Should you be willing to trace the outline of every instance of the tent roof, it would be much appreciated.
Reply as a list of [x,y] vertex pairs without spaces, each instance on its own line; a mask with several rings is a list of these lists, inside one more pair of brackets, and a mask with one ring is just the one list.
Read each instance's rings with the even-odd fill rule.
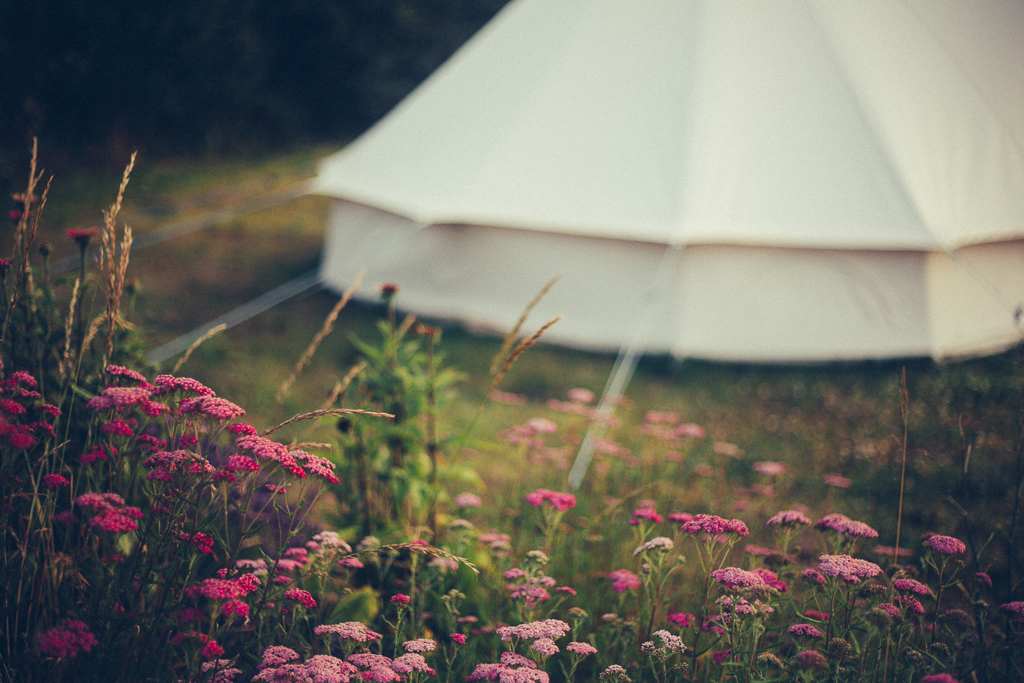
[[779,0],[763,4],[742,0],[646,0],[640,4],[609,0],[515,0],[391,113],[357,141],[323,163],[314,191],[373,205],[425,223],[482,224],[673,244],[726,244],[860,249],[949,250],[975,243],[1024,237],[1024,39],[1024,3],[1008,0],[848,0]]

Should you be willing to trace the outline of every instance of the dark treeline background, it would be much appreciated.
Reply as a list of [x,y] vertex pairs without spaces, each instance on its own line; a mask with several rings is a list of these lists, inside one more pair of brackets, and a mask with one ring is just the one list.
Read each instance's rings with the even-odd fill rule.
[[0,175],[8,175],[14,164],[23,165],[27,140],[38,134],[52,163],[54,155],[93,163],[117,156],[119,164],[130,147],[152,155],[264,151],[321,140],[344,140],[358,134],[391,108],[499,10],[506,0],[64,0],[0,0],[0,63],[4,64],[0,93]]

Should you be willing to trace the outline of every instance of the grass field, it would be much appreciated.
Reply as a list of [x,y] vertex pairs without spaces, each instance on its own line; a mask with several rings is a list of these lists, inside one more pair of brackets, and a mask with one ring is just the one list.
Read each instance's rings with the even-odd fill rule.
[[[652,358],[644,359],[628,392],[628,410],[671,409],[706,427],[713,438],[738,445],[743,461],[779,460],[815,478],[829,472],[841,472],[855,481],[848,495],[876,519],[892,516],[900,453],[899,371],[907,366],[911,401],[910,475],[907,494],[909,520],[919,527],[957,522],[959,505],[978,514],[1009,495],[1013,473],[1021,372],[1013,352],[994,358],[942,365],[921,361],[783,367],[725,364]],[[164,342],[318,265],[326,207],[322,198],[306,197],[278,207],[242,216],[132,254],[132,272],[146,272],[128,314],[153,344]],[[345,310],[335,330],[282,406],[272,396],[336,299],[334,294],[320,290],[292,300],[204,344],[186,367],[225,395],[242,398],[255,420],[267,423],[315,406],[356,358],[350,336],[371,337],[379,307],[354,303]],[[245,203],[307,179],[315,172],[315,161],[330,149],[313,148],[275,157],[218,162],[142,161],[129,193],[125,218],[141,236],[167,222]],[[502,427],[545,412],[544,401],[579,385],[599,393],[614,358],[544,345],[531,350],[503,385],[531,399],[526,406],[489,405],[474,433],[483,448]],[[466,375],[461,396],[445,414],[444,434],[459,434],[487,392],[487,366],[500,341],[446,325],[443,348],[450,363]],[[116,179],[83,172],[59,179],[46,227],[53,243],[61,244],[60,231],[69,225],[99,221],[93,198],[107,196]],[[518,464],[505,453],[489,453],[477,465],[493,486],[516,476]],[[972,453],[968,477],[962,475],[966,448]],[[522,292],[524,304],[534,293]]]
[[[441,361],[461,378],[453,387],[425,348],[438,332],[399,324],[402,297],[352,302],[282,403],[274,395],[338,298],[337,293],[310,290],[206,342],[174,378],[140,362],[138,337],[150,349],[318,266],[327,202],[306,196],[260,211],[223,213],[296,187],[312,175],[320,148],[283,156],[218,162],[153,162],[139,169],[124,216],[138,234],[123,302],[115,270],[91,269],[79,325],[101,333],[75,334],[67,272],[56,289],[43,267],[29,273],[19,252],[2,267],[15,289],[6,312],[0,426],[6,526],[2,563],[9,667],[0,666],[0,680],[236,680],[307,680],[317,670],[328,680],[410,680],[435,671],[417,651],[426,652],[447,680],[592,680],[603,668],[603,680],[637,680],[826,680],[980,681],[1008,680],[1021,671],[1020,499],[1024,470],[1024,356],[1021,347],[995,357],[940,365],[924,360],[796,366],[726,364],[645,357],[577,495],[566,492],[568,472],[615,358],[542,344],[527,350],[495,393],[490,366],[502,340],[441,322]],[[109,194],[111,182],[93,170],[68,174],[67,191],[56,191],[41,236],[60,260],[71,251],[65,228],[98,222],[97,198]],[[268,426],[321,405],[337,380],[359,361],[367,365],[342,404],[381,412]],[[99,310],[120,310],[138,332],[104,336]],[[219,221],[156,243],[155,238],[212,215]],[[16,245],[32,238],[24,218],[16,228]],[[349,641],[332,654],[333,635]]]

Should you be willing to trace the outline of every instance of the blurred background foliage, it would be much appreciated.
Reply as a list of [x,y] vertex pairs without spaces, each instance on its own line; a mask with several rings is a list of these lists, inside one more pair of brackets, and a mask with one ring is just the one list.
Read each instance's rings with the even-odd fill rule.
[[28,139],[35,134],[45,143],[51,168],[55,152],[96,162],[117,158],[116,167],[127,150],[139,148],[145,156],[266,152],[324,140],[340,141],[358,134],[395,105],[503,6],[506,0],[291,0],[282,3],[257,0],[188,0],[181,2],[139,2],[135,0],[8,0],[0,4],[0,58],[6,66],[2,77],[0,163],[2,175],[20,174]]

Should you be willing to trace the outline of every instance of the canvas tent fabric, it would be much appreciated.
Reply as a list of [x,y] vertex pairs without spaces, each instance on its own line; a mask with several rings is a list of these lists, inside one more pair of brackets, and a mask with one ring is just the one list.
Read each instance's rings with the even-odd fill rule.
[[524,302],[552,275],[562,276],[536,315],[564,314],[551,339],[586,348],[615,349],[638,337],[645,351],[740,361],[817,361],[914,356],[948,357],[997,351],[1020,340],[1019,307],[1024,300],[1024,45],[1024,4],[1013,0],[774,0],[766,3],[741,0],[514,0],[421,86],[361,138],[323,162],[312,191],[333,197],[321,276],[340,290],[363,268],[372,279],[399,282],[405,307],[500,330],[512,324]]

